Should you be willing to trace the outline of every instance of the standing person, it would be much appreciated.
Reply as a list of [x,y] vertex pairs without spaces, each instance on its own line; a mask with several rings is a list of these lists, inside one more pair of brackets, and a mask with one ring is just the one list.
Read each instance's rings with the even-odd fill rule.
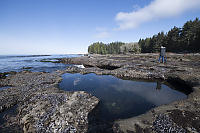
[[159,59],[158,60],[160,64],[160,58],[162,58],[162,63],[166,62],[165,58],[166,48],[162,46],[161,46]]

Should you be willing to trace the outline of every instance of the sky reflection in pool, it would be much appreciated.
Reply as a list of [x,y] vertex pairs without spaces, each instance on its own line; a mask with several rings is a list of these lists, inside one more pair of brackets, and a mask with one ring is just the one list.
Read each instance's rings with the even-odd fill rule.
[[4,86],[6,87],[0,87],[0,90],[3,90],[11,87],[7,86]]
[[99,106],[100,111],[99,115],[106,120],[111,120],[122,119],[132,117],[144,113],[154,107],[172,102],[178,100],[183,99],[188,97],[185,94],[176,90],[172,89],[165,85],[158,82],[147,82],[127,80],[123,80],[110,75],[97,75],[92,73],[84,75],[80,74],[71,74],[67,73],[63,75],[63,80],[59,85],[61,89],[69,91],[85,91],[99,98],[101,102]]

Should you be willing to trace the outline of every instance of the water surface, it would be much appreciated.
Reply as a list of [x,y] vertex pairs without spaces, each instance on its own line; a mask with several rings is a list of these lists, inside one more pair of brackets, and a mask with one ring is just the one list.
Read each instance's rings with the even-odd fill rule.
[[0,87],[0,91],[11,87],[8,86],[4,86],[6,87]]
[[40,62],[41,60],[56,61],[57,58],[62,58],[69,57],[67,58],[73,57],[77,57],[82,55],[68,54],[66,55],[10,55],[4,56],[6,55],[0,55],[0,73],[3,72],[17,71],[18,72],[24,70],[29,70],[35,72],[51,72],[57,70],[65,69],[65,68],[70,65],[60,63],[44,62]]
[[[96,118],[91,118],[96,120],[96,126],[103,129],[102,124],[111,122],[111,123],[115,120],[128,118],[142,114],[151,109],[157,106],[170,103],[174,101],[187,98],[187,95],[183,93],[176,90],[172,89],[166,85],[159,82],[144,82],[140,81],[124,80],[108,75],[97,75],[92,73],[84,75],[80,74],[71,74],[67,73],[62,76],[63,78],[62,82],[59,85],[61,89],[68,91],[85,91],[95,96],[100,99],[100,103],[94,113],[96,116]],[[94,125],[94,122],[91,123]]]

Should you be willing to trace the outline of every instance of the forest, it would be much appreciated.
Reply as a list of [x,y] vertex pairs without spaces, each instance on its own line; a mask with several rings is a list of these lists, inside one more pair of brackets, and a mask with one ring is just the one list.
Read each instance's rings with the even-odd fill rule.
[[182,53],[193,53],[200,52],[200,22],[199,18],[195,18],[197,19],[188,21],[180,28],[179,28],[175,26],[169,31],[167,33],[161,32],[149,38],[141,39],[140,39],[138,43],[130,43],[118,42],[114,42],[107,44],[101,43],[103,42],[98,42],[94,43],[88,47],[88,53],[93,54],[91,53],[102,54],[111,54],[132,53],[155,53],[160,51],[160,46],[165,46],[167,51],[167,52]]
[[169,31],[165,34],[164,32],[160,32],[156,35],[152,36],[154,37],[144,39],[140,39],[138,43],[140,45],[142,54],[143,53],[152,53],[159,52],[160,48],[160,46],[165,46],[167,51],[168,52],[183,53],[200,52],[200,21],[197,17],[194,21],[187,21],[181,28],[175,27],[174,27]]
[[101,42],[97,42],[95,43],[94,43],[88,47],[88,53],[92,54],[96,53],[94,54],[120,54],[120,48],[123,44],[124,45],[126,44],[122,42],[114,42],[107,44],[105,44]]

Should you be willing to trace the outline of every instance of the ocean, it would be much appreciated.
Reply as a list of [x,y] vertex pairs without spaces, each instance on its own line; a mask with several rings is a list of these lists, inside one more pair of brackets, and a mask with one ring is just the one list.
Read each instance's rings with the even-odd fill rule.
[[52,72],[52,71],[65,69],[67,67],[71,65],[67,64],[57,63],[47,62],[41,62],[41,60],[50,61],[57,61],[58,58],[63,58],[67,57],[69,58],[74,57],[78,57],[83,55],[73,54],[67,54],[65,55],[0,55],[0,73],[14,71],[19,72],[24,70],[28,70],[34,72]]

